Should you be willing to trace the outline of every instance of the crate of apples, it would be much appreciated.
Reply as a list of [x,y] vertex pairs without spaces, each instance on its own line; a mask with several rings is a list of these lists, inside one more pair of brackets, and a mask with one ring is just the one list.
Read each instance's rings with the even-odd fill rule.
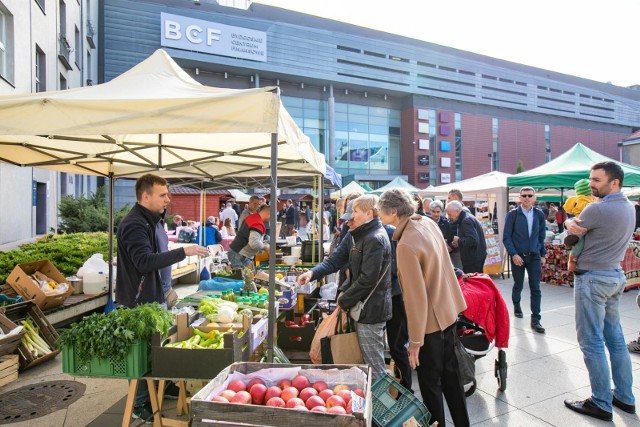
[[[352,413],[351,405],[352,391],[348,385],[340,384],[330,387],[325,381],[310,382],[308,378],[302,375],[298,375],[290,380],[286,379],[280,381],[274,386],[268,387],[262,379],[254,378],[246,383],[241,380],[231,381],[226,388],[217,395],[211,397],[210,401],[223,403],[259,405],[297,410],[346,415]],[[364,399],[364,393],[362,389],[357,389],[352,392]]]

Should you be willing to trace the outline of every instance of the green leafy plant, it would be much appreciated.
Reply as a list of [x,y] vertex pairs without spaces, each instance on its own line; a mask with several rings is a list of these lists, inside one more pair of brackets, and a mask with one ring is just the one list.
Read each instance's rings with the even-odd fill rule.
[[151,303],[132,308],[123,308],[112,311],[106,315],[95,313],[72,325],[61,333],[58,343],[62,347],[75,347],[75,354],[81,364],[89,362],[93,358],[116,361],[125,359],[132,343],[136,340],[142,341],[149,345],[152,334],[157,331],[166,335],[173,322],[173,315],[157,303]]
[[[107,207],[104,187],[99,187],[95,193],[91,194],[89,198],[85,198],[83,195],[78,198],[71,196],[64,196],[61,200],[58,208],[60,214],[61,222],[58,228],[60,232],[67,233],[108,231],[109,212]],[[116,227],[131,208],[128,204],[114,211],[114,226]]]
[[102,253],[106,261],[108,257],[108,234],[103,232],[96,233],[79,233],[59,235],[46,235],[34,243],[22,245],[16,250],[5,252],[0,252],[0,283],[3,283],[17,264],[37,261],[43,259],[49,259],[63,275],[68,276],[75,274],[88,258],[95,253]]

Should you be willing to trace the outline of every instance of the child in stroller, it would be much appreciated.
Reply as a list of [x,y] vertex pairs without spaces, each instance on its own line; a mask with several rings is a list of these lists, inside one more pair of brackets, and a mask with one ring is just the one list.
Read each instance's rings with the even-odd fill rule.
[[[506,390],[507,365],[506,360],[506,354],[503,349],[508,347],[510,322],[508,309],[496,285],[487,274],[463,274],[460,270],[456,270],[458,281],[468,308],[458,316],[457,326],[459,339],[466,353],[474,360],[482,357],[490,352],[495,346],[499,349],[498,358],[495,362],[494,373],[501,391]],[[465,383],[466,395],[470,396],[475,390],[476,382],[474,377],[471,386]]]

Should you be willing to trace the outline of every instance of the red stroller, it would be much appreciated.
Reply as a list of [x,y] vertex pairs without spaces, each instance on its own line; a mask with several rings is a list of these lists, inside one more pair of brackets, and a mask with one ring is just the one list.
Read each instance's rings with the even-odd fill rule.
[[[472,356],[473,360],[483,357],[495,347],[499,348],[498,357],[494,366],[494,374],[497,379],[500,391],[506,390],[507,367],[506,354],[503,349],[508,347],[510,323],[508,308],[496,285],[487,274],[458,274],[458,280],[468,308],[458,316],[457,327],[459,339],[467,353]],[[475,377],[471,384],[465,384],[466,395],[470,396],[475,391],[476,383]]]

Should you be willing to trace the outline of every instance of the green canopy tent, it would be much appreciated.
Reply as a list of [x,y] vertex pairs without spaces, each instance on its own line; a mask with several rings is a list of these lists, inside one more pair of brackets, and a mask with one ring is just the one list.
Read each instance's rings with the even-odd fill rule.
[[[598,153],[579,143],[553,160],[536,168],[507,177],[507,187],[518,187],[529,186],[539,189],[549,188],[564,189],[573,188],[576,181],[580,179],[589,177],[590,169],[593,164],[603,161],[615,161],[615,160]],[[624,187],[640,186],[640,167],[619,162],[624,172]]]

